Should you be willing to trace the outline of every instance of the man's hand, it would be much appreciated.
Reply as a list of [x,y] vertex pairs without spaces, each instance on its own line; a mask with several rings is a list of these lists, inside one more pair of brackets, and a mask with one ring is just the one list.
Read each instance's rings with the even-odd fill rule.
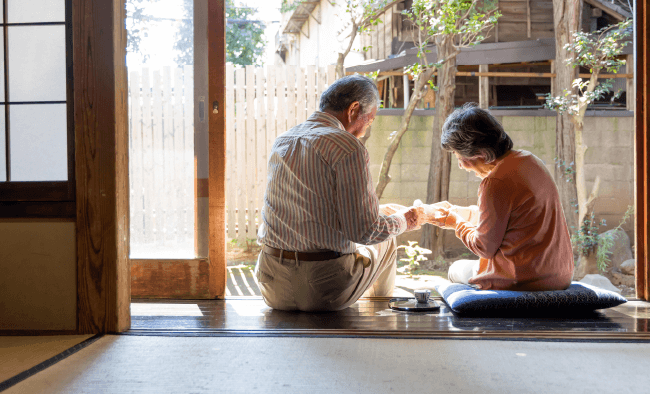
[[407,231],[416,230],[420,228],[422,224],[427,223],[425,213],[425,209],[421,206],[417,207],[412,207],[408,208],[402,212],[407,222]]
[[395,213],[400,213],[406,218],[407,224],[407,231],[418,230],[424,223],[429,223],[446,229],[445,222],[450,212],[455,206],[446,201],[433,204],[423,204],[420,200],[416,200],[413,207],[407,207],[396,204],[386,204],[380,206],[380,211],[386,215],[391,215]]
[[424,210],[424,222],[429,223],[444,228],[455,228],[455,220],[452,221],[454,225],[450,226],[448,222],[449,216],[454,213],[455,206],[446,201],[439,202],[434,204],[424,204],[419,200],[415,200],[414,205],[415,206]]

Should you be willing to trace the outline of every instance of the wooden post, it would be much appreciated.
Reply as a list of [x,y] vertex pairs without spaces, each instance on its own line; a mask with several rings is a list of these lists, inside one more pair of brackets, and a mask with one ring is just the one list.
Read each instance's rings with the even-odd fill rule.
[[[557,95],[556,88],[556,79],[555,77],[551,77],[551,96],[555,96]],[[554,75],[556,71],[556,65],[555,60],[550,60],[550,73]]]
[[[635,85],[634,78],[627,78],[626,81],[626,106],[628,111],[634,111],[635,97]],[[634,74],[634,56],[635,55],[631,54],[626,56],[626,74]]]
[[403,83],[404,103],[404,108],[405,110],[408,106],[410,99],[410,85],[408,76],[405,72],[403,75]]
[[530,38],[532,37],[531,15],[531,13],[530,0],[526,0],[527,21],[527,37]]
[[72,18],[73,54],[75,143],[77,262],[77,330],[79,334],[118,332],[130,329],[130,283],[129,254],[128,109],[127,73],[125,61],[126,51],[125,8],[124,0],[72,0]]
[[209,18],[207,24],[208,49],[209,81],[209,98],[206,109],[209,122],[209,236],[209,255],[210,271],[209,288],[211,297],[225,298],[226,272],[225,195],[225,175],[226,133],[225,88],[226,84],[225,71],[226,60],[225,47],[225,0],[211,0],[207,4]]
[[[489,108],[489,94],[490,90],[489,85],[489,77],[483,76],[479,76],[479,107],[485,109]],[[479,65],[479,72],[488,72],[488,65]]]
[[638,1],[635,8],[636,34],[635,41],[637,57],[635,71],[636,75],[635,142],[635,183],[636,187],[635,200],[635,211],[636,217],[635,224],[636,296],[643,300],[650,300],[650,211],[648,195],[650,180],[650,169],[649,165],[650,155],[650,139],[648,135],[650,124],[650,114],[648,108],[650,93],[649,81],[650,73],[650,42],[648,42],[648,32],[650,28],[650,8],[646,2]]

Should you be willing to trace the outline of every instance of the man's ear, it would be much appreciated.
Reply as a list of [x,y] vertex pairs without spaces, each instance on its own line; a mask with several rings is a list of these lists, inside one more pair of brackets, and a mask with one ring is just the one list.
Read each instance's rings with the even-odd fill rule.
[[349,123],[353,123],[356,120],[360,113],[360,104],[358,101],[354,101],[356,102],[351,103],[349,107],[347,108],[346,113],[346,117]]

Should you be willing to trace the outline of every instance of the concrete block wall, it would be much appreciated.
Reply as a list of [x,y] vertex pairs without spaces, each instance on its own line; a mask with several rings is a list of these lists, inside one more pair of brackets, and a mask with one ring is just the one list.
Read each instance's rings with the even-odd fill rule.
[[[587,186],[589,193],[597,174],[601,177],[600,196],[596,204],[597,219],[605,219],[608,225],[603,230],[613,228],[618,224],[627,208],[634,200],[634,132],[633,117],[627,116],[620,117],[586,116],[585,121],[585,143],[589,146],[586,154]],[[393,159],[389,173],[392,179],[382,196],[381,203],[391,202],[410,206],[416,198],[425,201],[432,139],[433,115],[423,116],[414,115],[411,119],[409,129],[404,136]],[[514,148],[528,150],[543,160],[552,176],[554,172],[556,116],[533,116],[495,115],[514,142]],[[376,185],[380,167],[390,141],[390,134],[400,126],[401,115],[383,115],[380,110],[372,126],[371,134],[366,143],[370,155],[373,180]],[[476,204],[478,187],[481,181],[476,176],[458,168],[456,159],[452,157],[450,188],[450,202],[457,205],[469,205]],[[463,248],[461,244],[451,231],[447,231],[445,242],[449,249]],[[419,240],[420,235],[420,231],[404,234],[397,241],[404,244],[407,240]],[[633,219],[623,226],[629,236],[633,235]]]

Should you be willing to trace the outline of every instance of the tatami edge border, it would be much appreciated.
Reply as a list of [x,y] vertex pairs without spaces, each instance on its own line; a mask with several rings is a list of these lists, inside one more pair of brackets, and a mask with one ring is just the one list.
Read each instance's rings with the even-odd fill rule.
[[87,339],[40,363],[0,383],[0,392],[4,391],[11,387],[40,372],[61,361],[98,340],[105,335],[103,334],[97,334],[92,337]]
[[522,341],[552,341],[575,342],[650,342],[650,333],[577,332],[539,331],[531,333],[493,331],[471,332],[424,331],[350,330],[329,330],[325,329],[297,330],[287,329],[275,330],[173,330],[132,329],[115,335],[186,337],[303,337],[326,338],[371,338],[404,339],[493,340]]

